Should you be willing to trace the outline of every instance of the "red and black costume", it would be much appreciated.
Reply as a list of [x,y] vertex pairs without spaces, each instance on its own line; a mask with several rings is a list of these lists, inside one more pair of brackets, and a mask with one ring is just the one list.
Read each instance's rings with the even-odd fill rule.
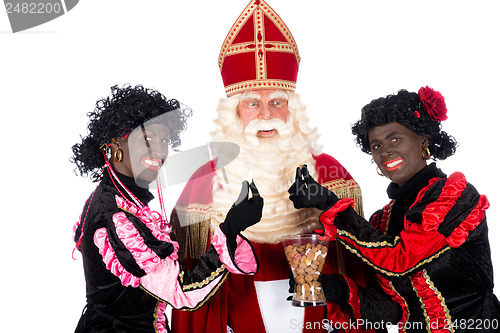
[[[322,214],[320,219],[326,228],[326,232],[335,236],[338,241],[376,271],[380,288],[365,288],[357,286],[349,277],[344,277],[349,287],[349,306],[355,318],[362,319],[367,323],[389,323],[398,324],[401,332],[468,332],[472,331],[497,332],[500,328],[500,304],[493,292],[493,274],[485,213],[489,205],[487,198],[481,194],[458,172],[447,177],[433,163],[427,166],[401,187],[394,183],[389,186],[388,193],[392,201],[370,218],[371,226],[351,208],[350,199],[340,199],[333,207]],[[329,318],[336,318],[336,310],[330,309]]]

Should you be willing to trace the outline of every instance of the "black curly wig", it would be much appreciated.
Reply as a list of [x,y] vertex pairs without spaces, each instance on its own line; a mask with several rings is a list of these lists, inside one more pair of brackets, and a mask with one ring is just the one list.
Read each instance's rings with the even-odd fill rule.
[[78,143],[72,146],[73,156],[70,160],[74,163],[82,176],[90,175],[93,182],[98,182],[102,168],[105,164],[103,150],[104,145],[109,145],[112,139],[123,137],[142,124],[154,118],[169,112],[169,117],[162,117],[171,132],[170,146],[174,149],[181,144],[180,133],[186,129],[186,119],[191,116],[192,110],[175,99],[168,99],[159,92],[139,85],[133,87],[126,85],[121,88],[115,85],[111,89],[111,96],[97,100],[94,111],[89,113],[88,135],[82,139],[82,143]]
[[370,103],[362,108],[362,113],[361,120],[357,121],[352,127],[352,133],[357,136],[356,141],[361,150],[366,153],[371,154],[368,133],[371,128],[394,122],[401,124],[417,134],[426,137],[429,142],[429,148],[432,158],[443,160],[455,153],[458,144],[452,136],[441,130],[441,122],[436,120],[431,119],[430,115],[425,111],[417,93],[400,90],[397,94],[379,98],[371,101]]

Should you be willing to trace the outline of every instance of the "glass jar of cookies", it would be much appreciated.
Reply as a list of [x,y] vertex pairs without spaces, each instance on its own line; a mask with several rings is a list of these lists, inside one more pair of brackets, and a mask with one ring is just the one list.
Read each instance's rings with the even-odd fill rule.
[[328,249],[328,238],[320,235],[312,234],[310,235],[300,235],[286,236],[282,241],[286,257],[293,273],[295,280],[295,290],[292,300],[292,305],[300,307],[321,306],[326,305],[326,300],[318,279],[323,268]]

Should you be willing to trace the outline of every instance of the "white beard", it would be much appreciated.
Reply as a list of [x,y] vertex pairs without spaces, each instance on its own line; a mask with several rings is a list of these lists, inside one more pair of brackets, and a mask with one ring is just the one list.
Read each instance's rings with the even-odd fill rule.
[[[244,130],[243,125],[236,113],[236,107],[238,103],[238,96],[220,100],[218,109],[219,117],[215,120],[216,130],[211,133],[213,141],[226,141],[235,143],[240,146],[240,154],[222,170],[218,170],[214,179],[213,204],[215,215],[212,219],[212,229],[224,221],[227,212],[238,197],[243,180],[254,181],[264,201],[263,215],[261,221],[255,225],[246,229],[243,233],[249,240],[260,243],[278,243],[284,235],[306,233],[318,228],[317,219],[320,211],[313,209],[295,209],[289,198],[288,189],[295,180],[296,168],[306,163],[312,176],[316,179],[315,162],[312,156],[320,153],[320,149],[315,147],[315,141],[319,136],[315,128],[309,128],[307,124],[308,119],[305,113],[305,106],[300,102],[298,94],[289,94],[289,113],[286,125],[283,121],[274,119],[269,122],[263,121],[252,121]],[[272,128],[278,128],[278,134],[272,138],[258,138],[256,134],[258,130],[267,130]]]

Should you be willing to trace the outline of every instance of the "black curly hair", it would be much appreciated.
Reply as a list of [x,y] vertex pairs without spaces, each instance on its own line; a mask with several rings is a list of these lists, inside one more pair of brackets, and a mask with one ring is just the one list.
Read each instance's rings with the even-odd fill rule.
[[432,158],[443,160],[454,154],[458,145],[454,138],[441,129],[441,122],[432,119],[424,109],[417,93],[407,91],[403,89],[398,91],[396,95],[390,95],[373,100],[368,104],[362,108],[361,120],[357,121],[352,127],[352,132],[356,137],[357,144],[363,152],[371,154],[368,133],[371,128],[394,122],[397,122],[419,135],[426,137],[429,142],[429,148]]
[[102,150],[104,145],[110,144],[112,139],[122,137],[147,121],[171,111],[170,117],[161,117],[168,127],[171,133],[170,145],[174,149],[181,144],[180,133],[186,129],[186,119],[192,115],[191,109],[174,99],[168,99],[159,92],[139,85],[132,87],[126,84],[121,88],[115,85],[111,89],[111,96],[97,100],[94,111],[89,113],[88,135],[82,139],[82,143],[78,143],[72,146],[73,155],[70,161],[75,163],[81,176],[86,176],[90,174],[90,178],[94,182],[98,181],[102,169],[105,164],[104,155]]

